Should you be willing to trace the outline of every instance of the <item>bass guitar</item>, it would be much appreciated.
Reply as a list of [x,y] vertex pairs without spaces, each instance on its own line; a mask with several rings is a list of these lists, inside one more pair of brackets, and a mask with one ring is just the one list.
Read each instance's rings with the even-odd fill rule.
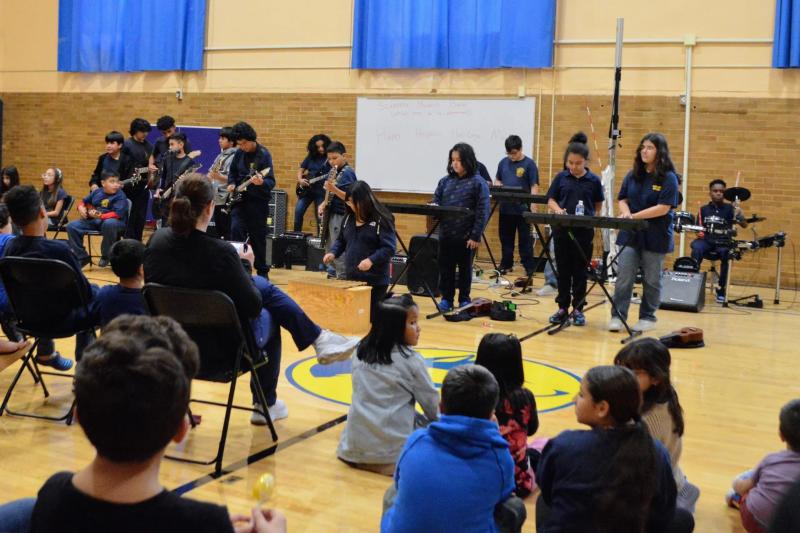
[[238,204],[243,201],[247,188],[256,177],[265,178],[272,168],[268,167],[260,171],[253,170],[250,177],[239,185],[232,191],[228,193],[221,211],[226,214],[230,214],[231,210]]
[[308,185],[302,185],[298,184],[295,191],[298,198],[299,199],[303,198],[309,195],[311,191],[311,188],[314,184],[327,179],[328,175],[327,173],[308,179]]
[[[328,235],[328,228],[331,212],[331,206],[330,206],[333,194],[329,191],[326,190],[323,206],[323,214],[321,222],[319,226],[319,231],[320,247],[325,248],[327,243]],[[337,175],[337,170],[334,166],[329,173],[324,176],[328,182],[335,182]]]

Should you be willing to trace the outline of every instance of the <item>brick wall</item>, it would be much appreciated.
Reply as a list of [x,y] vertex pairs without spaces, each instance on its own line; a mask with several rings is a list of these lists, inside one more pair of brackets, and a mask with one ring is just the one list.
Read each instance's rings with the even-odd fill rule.
[[[260,134],[260,140],[272,151],[279,188],[293,189],[297,164],[304,158],[307,138],[319,130],[345,143],[355,157],[355,127],[356,95],[288,94],[187,94],[181,103],[170,94],[69,94],[8,93],[1,95],[5,105],[3,165],[17,164],[24,182],[40,184],[38,176],[50,165],[57,164],[64,171],[66,189],[73,193],[83,191],[97,157],[103,150],[103,135],[114,128],[125,133],[132,117],[140,116],[153,121],[159,116],[168,113],[184,124],[219,126],[247,119]],[[800,150],[797,134],[796,99],[770,99],[694,98],[690,144],[688,207],[692,211],[707,200],[707,181],[721,176],[732,186],[737,170],[742,171],[743,185],[751,189],[754,197],[744,205],[747,215],[756,212],[769,218],[757,228],[762,235],[781,230],[790,234],[783,266],[783,284],[787,287],[797,285],[793,240],[800,230],[800,183],[795,177],[795,159]],[[558,171],[566,142],[577,129],[590,133],[587,105],[594,117],[602,163],[606,164],[606,138],[609,116],[609,97],[556,96],[553,140],[550,136],[551,99],[545,96],[538,106],[542,109],[539,165],[544,187],[549,183],[550,147],[554,141],[552,169]],[[618,158],[619,180],[630,166],[638,140],[648,131],[660,131],[666,135],[677,167],[682,168],[684,110],[676,97],[622,96],[620,125],[623,131]],[[776,252],[775,248],[748,256],[736,265],[734,282],[774,284]],[[399,216],[398,229],[404,237],[424,230],[425,223],[422,217]],[[428,201],[424,195],[381,193],[380,199],[409,202]],[[500,252],[495,219],[486,233],[496,255]],[[740,230],[740,238],[750,238],[750,230]],[[307,211],[306,227],[311,228],[311,210]],[[601,169],[595,158],[590,166],[596,172]],[[526,147],[527,154],[535,156],[535,147]],[[291,213],[295,197],[290,193]]]

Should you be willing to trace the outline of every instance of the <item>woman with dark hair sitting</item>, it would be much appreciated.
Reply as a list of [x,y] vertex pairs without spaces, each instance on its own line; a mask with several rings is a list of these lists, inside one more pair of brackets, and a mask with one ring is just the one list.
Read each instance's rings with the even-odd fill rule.
[[[328,363],[349,357],[358,342],[357,338],[348,338],[318,327],[290,297],[263,277],[249,275],[253,259],[252,248],[239,252],[228,242],[216,239],[205,233],[214,212],[214,188],[203,175],[195,174],[186,177],[178,186],[175,199],[170,208],[169,227],[160,229],[150,239],[145,255],[145,281],[173,286],[200,289],[218,290],[228,295],[233,301],[242,317],[257,320],[263,307],[280,326],[290,332],[299,351],[313,345],[320,363]],[[276,333],[266,346],[270,362],[259,373],[271,419],[276,420],[288,417],[288,409],[283,401],[277,399],[276,387],[280,371],[280,335]],[[250,422],[259,425],[267,424],[264,416],[254,412]],[[257,410],[264,408],[254,401]]]

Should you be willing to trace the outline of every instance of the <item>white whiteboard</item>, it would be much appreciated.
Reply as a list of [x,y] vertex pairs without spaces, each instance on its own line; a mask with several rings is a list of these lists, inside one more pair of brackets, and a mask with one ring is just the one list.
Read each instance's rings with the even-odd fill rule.
[[479,161],[485,164],[491,176],[495,177],[498,162],[505,154],[504,140],[511,134],[521,136],[524,153],[531,155],[534,135],[535,98],[497,99],[455,99],[433,98],[419,99],[358,97],[357,102],[356,151],[355,168],[359,179],[367,181],[372,188],[387,191],[432,193],[441,177],[445,176],[448,152],[457,142],[466,142],[472,146]]

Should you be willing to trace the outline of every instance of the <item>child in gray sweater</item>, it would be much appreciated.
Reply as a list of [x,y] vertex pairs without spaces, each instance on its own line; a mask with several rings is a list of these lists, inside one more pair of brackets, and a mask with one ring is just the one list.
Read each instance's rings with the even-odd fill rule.
[[359,345],[352,361],[352,397],[347,424],[341,436],[337,452],[338,458],[351,466],[393,476],[396,461],[408,437],[417,427],[415,405],[419,403],[427,419],[431,421],[438,418],[439,395],[431,379],[423,357],[410,347],[417,345],[421,328],[418,323],[419,310],[409,294],[386,299],[378,305],[377,319],[372,322],[371,330]]

